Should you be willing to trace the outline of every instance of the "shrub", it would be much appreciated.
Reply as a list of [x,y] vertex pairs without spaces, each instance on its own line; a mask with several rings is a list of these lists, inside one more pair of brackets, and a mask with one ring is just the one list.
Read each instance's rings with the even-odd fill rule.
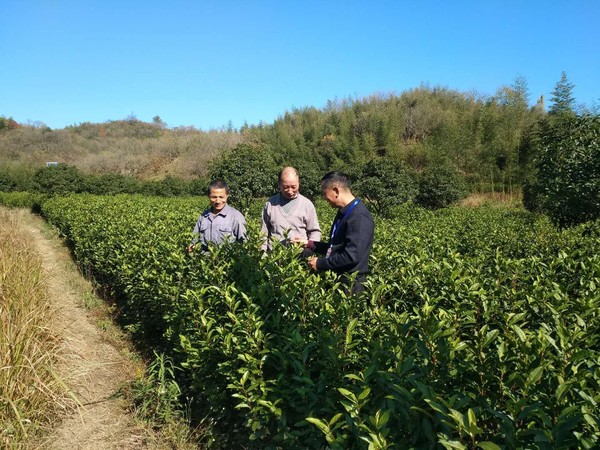
[[15,190],[17,185],[16,181],[15,181],[13,176],[12,175],[8,173],[0,172],[0,191],[5,192],[10,192]]
[[111,195],[123,193],[134,193],[138,190],[136,181],[133,177],[117,174],[103,174],[98,176],[88,178],[87,187],[86,191],[93,194],[102,195]]
[[4,165],[0,165],[0,191],[8,192],[15,191],[30,191],[32,188],[32,179],[35,169],[25,164],[17,163],[9,163]]
[[190,195],[199,196],[207,196],[207,188],[210,183],[210,181],[204,177],[200,177],[193,179],[190,183]]
[[320,172],[316,164],[310,161],[299,161],[295,166],[299,172],[300,178],[300,193],[313,201],[321,197],[321,180],[323,173]]
[[43,195],[36,193],[18,191],[12,192],[0,192],[0,205],[2,205],[11,208],[24,208],[35,209],[43,198]]
[[446,207],[466,196],[467,192],[464,181],[455,169],[450,166],[446,165],[444,166],[429,166],[420,174],[418,183],[419,191],[415,201],[418,205],[431,209],[437,209]]
[[33,179],[34,189],[41,193],[54,194],[80,193],[86,191],[86,183],[84,175],[75,167],[62,163],[56,166],[45,167],[40,169],[34,174]]
[[371,204],[376,212],[380,214],[387,215],[390,208],[414,199],[417,193],[417,187],[414,174],[400,162],[390,157],[382,157],[371,160],[367,163],[362,171],[360,180],[356,184],[356,189],[357,193],[367,199]]

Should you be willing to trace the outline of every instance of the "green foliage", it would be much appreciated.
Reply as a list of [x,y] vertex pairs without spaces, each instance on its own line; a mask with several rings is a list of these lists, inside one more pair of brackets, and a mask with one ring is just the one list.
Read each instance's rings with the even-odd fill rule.
[[309,161],[298,161],[292,165],[298,170],[300,177],[300,192],[308,198],[314,201],[322,196],[321,187],[321,183],[320,181],[324,173],[319,170],[316,164]]
[[271,195],[277,191],[277,176],[279,169],[274,160],[269,149],[262,146],[243,144],[224,154],[219,159],[215,160],[209,170],[210,179],[221,179],[229,185],[231,191],[230,198],[232,203],[240,205],[247,209],[252,199]]
[[[39,165],[48,158],[72,164],[89,173],[127,173],[143,179],[156,179],[159,175],[168,173],[183,179],[221,177],[239,185],[239,192],[234,194],[234,202],[245,201],[253,196],[267,196],[276,191],[275,181],[266,179],[284,165],[293,165],[301,171],[304,194],[312,198],[319,193],[318,180],[323,173],[336,168],[356,177],[368,162],[379,157],[395,158],[418,171],[441,160],[448,161],[468,181],[470,190],[516,193],[526,180],[531,179],[530,162],[538,149],[534,131],[544,116],[559,116],[564,113],[573,114],[575,103],[572,85],[563,73],[553,92],[550,114],[546,115],[541,100],[535,108],[529,108],[527,81],[518,76],[511,85],[500,87],[494,95],[489,96],[437,87],[422,86],[399,93],[329,101],[323,109],[310,106],[287,111],[271,124],[243,127],[239,132],[231,127],[203,132],[190,127],[168,129],[158,115],[149,124],[132,118],[98,124],[84,123],[61,130],[50,130],[44,127],[18,126],[7,129],[10,119],[0,118],[0,153],[2,161],[20,160]],[[153,182],[141,185],[139,192],[155,195],[172,196],[181,191],[180,187]],[[258,156],[250,152],[249,167],[264,167],[263,172],[245,168],[232,154],[248,152],[248,148],[261,148]],[[250,187],[236,180],[247,176],[259,180]],[[226,158],[221,169],[218,159],[221,154]],[[209,177],[209,161],[213,161]],[[20,185],[17,190],[30,189]]]
[[96,176],[88,176],[86,182],[86,192],[97,195],[112,195],[124,193],[134,193],[138,191],[136,180],[132,177],[116,174],[104,174]]
[[80,193],[86,191],[85,177],[76,167],[65,164],[59,164],[56,166],[52,166],[41,168],[34,173],[33,180],[34,189],[38,192],[46,194],[57,194]]
[[0,116],[0,132],[15,129],[19,127],[19,125],[15,120],[11,118],[7,118],[3,116]]
[[23,191],[31,190],[32,186],[32,178],[34,171],[32,168],[24,164],[15,163],[11,164],[2,164],[0,167],[0,192]]
[[167,355],[154,353],[154,361],[148,366],[146,377],[135,381],[131,386],[132,399],[140,416],[151,423],[156,426],[164,425],[182,417],[181,389],[175,380],[175,369],[171,360]]
[[522,77],[516,79],[513,86],[501,88],[495,96],[487,97],[440,88],[422,87],[405,91],[399,95],[381,95],[360,99],[346,99],[330,103],[321,112],[314,108],[294,109],[275,121],[273,125],[250,128],[245,134],[277,151],[274,157],[293,165],[302,160],[311,161],[322,173],[335,168],[354,175],[368,162],[380,156],[395,158],[420,171],[432,161],[447,160],[468,179],[473,187],[482,190],[511,190],[521,185],[524,176],[519,157],[523,136],[540,118],[540,111],[527,106],[528,95],[526,82]]
[[525,190],[524,204],[531,210],[539,209],[549,214],[552,219],[561,226],[568,226],[600,218],[600,116],[573,116],[564,116],[548,124],[541,137],[541,151],[535,162],[537,177]]
[[417,193],[417,187],[414,173],[404,165],[395,159],[390,157],[383,157],[374,159],[367,163],[363,169],[359,181],[354,185],[358,194],[368,200],[378,214],[387,214],[393,206],[402,204],[408,201],[413,200]]
[[[43,203],[43,213],[67,237],[80,264],[114,292],[122,320],[138,341],[170,357],[182,396],[192,399],[191,413],[209,431],[206,444],[219,448],[487,448],[597,448],[600,443],[599,291],[600,277],[600,221],[558,231],[546,218],[522,211],[446,208],[435,212],[406,206],[395,218],[378,220],[367,290],[361,297],[347,296],[332,275],[310,273],[291,248],[277,248],[265,257],[259,251],[258,216],[247,218],[251,236],[244,244],[212,247],[208,253],[188,255],[185,251],[198,210],[204,207],[205,199],[169,199],[121,196],[95,197],[86,195],[51,199]],[[322,202],[317,204],[320,216],[332,215]]]
[[557,115],[566,114],[574,114],[575,108],[575,99],[573,95],[574,84],[569,81],[566,72],[562,71],[560,80],[556,84],[552,94],[551,101],[553,102],[548,113]]
[[17,186],[17,183],[13,176],[9,173],[4,172],[0,172],[0,191],[3,192],[10,192],[16,190]]
[[147,195],[152,195],[170,197],[190,195],[190,191],[191,183],[185,181],[171,176],[168,176],[163,179],[158,181],[143,181],[138,183],[138,187],[135,192]]
[[11,208],[24,208],[35,209],[37,205],[41,202],[44,196],[38,193],[24,192],[19,191],[17,192],[0,192],[0,205],[2,205]]
[[437,209],[446,207],[466,196],[467,192],[464,182],[457,171],[452,166],[444,165],[438,166],[429,166],[420,173],[418,179],[418,193],[414,202],[421,206],[431,209]]
[[203,196],[207,195],[207,189],[210,182],[207,178],[201,177],[193,179],[190,183],[189,190],[189,194],[195,196]]
[[[49,195],[57,194],[64,195],[74,193],[88,193],[96,195],[108,195],[141,193],[145,195],[163,196],[164,197],[185,196],[194,194],[205,195],[205,186],[200,187],[203,183],[202,178],[194,181],[189,181],[170,176],[158,181],[139,181],[130,176],[117,174],[108,174],[94,175],[84,174],[75,167],[62,164],[38,169],[33,175],[31,182],[32,190]],[[23,185],[22,178],[16,181],[15,176],[18,172],[9,170],[0,173],[0,191],[16,190]]]

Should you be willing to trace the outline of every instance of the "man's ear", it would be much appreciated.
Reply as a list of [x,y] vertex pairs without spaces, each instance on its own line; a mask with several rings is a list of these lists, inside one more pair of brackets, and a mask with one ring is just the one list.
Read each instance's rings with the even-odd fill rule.
[[336,197],[339,196],[340,192],[339,187],[337,186],[333,186],[332,189],[336,195]]

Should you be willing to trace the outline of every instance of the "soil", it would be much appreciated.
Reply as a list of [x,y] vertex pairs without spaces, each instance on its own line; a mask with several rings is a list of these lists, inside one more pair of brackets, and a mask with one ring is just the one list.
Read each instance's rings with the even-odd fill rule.
[[52,421],[57,424],[43,439],[31,447],[47,449],[160,449],[169,447],[128,410],[126,401],[117,394],[121,388],[135,378],[136,366],[131,356],[128,343],[117,334],[106,331],[106,320],[90,309],[84,307],[83,300],[90,292],[72,260],[68,251],[59,238],[52,234],[42,219],[24,210],[20,212],[23,227],[31,237],[31,241],[42,258],[42,264],[48,278],[48,294],[58,310],[55,326],[61,338],[61,357],[57,369],[58,374],[68,387],[76,400],[74,407]]

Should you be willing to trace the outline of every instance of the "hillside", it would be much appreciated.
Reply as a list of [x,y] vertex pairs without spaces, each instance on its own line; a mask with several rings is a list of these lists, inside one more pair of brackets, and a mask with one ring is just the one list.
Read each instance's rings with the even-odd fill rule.
[[43,166],[49,161],[55,161],[75,166],[86,173],[96,174],[115,173],[134,176],[141,179],[159,179],[169,175],[187,179],[202,175],[206,168],[207,162],[224,150],[232,148],[243,140],[243,134],[233,130],[218,130],[202,131],[191,128],[180,128],[168,129],[158,120],[152,123],[143,122],[136,119],[128,119],[97,124],[87,123],[56,130],[41,126],[21,125],[0,133],[0,158],[5,166],[19,167],[27,171]]

